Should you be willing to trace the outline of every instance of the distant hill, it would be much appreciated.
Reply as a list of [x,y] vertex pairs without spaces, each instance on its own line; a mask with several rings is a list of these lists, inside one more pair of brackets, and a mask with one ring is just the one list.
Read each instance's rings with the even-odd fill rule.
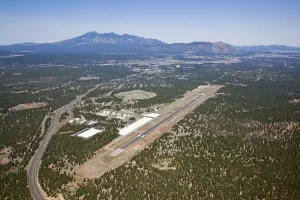
[[77,37],[57,42],[40,44],[36,43],[26,43],[0,46],[0,49],[6,51],[12,51],[16,52],[21,51],[44,52],[69,53],[142,53],[201,53],[224,54],[233,54],[247,52],[260,52],[276,50],[287,51],[300,51],[300,48],[284,46],[240,46],[242,47],[235,46],[221,42],[204,42],[178,43],[168,44],[156,39],[145,38],[126,34],[120,35],[113,33],[99,33],[92,31]]
[[257,46],[241,46],[237,47],[240,51],[247,52],[258,52],[275,51],[296,51],[300,52],[300,47],[294,47],[282,45],[269,45],[267,46],[263,45],[259,45]]
[[176,43],[174,44],[170,44],[170,48],[174,50],[178,49],[178,51],[186,53],[199,53],[203,52],[214,53],[239,53],[239,51],[232,45],[221,42],[213,42],[215,43],[209,42],[195,42],[191,43],[181,44]]

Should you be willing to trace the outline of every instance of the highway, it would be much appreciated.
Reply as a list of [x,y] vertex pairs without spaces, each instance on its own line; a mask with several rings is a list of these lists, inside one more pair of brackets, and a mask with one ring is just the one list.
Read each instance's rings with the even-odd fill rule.
[[44,138],[40,144],[40,145],[34,156],[28,169],[28,186],[33,199],[38,200],[46,200],[43,190],[40,187],[38,181],[38,171],[42,156],[46,148],[49,141],[50,141],[51,137],[55,131],[55,127],[57,127],[59,118],[65,109],[59,109],[53,117],[50,125],[46,133]]
[[84,94],[77,96],[76,99],[61,107],[53,112],[53,117],[52,115],[51,123],[45,134],[44,138],[41,142],[39,148],[37,149],[28,166],[28,171],[27,175],[28,181],[28,186],[31,194],[34,200],[46,200],[45,193],[42,189],[38,182],[38,178],[39,168],[41,161],[41,159],[52,136],[55,133],[59,130],[60,124],[59,119],[62,113],[72,108],[74,104],[81,101],[81,99],[89,93],[96,89],[100,86],[105,84],[107,83],[102,83],[104,84],[100,84],[95,87],[90,89]]
[[202,91],[200,92],[204,93],[196,97],[192,100],[186,104],[181,107],[177,110],[151,127],[134,138],[121,147],[120,150],[122,151],[124,150],[137,141],[141,138],[148,134],[161,125],[167,121],[172,118],[177,114],[186,108],[190,105],[194,103],[196,101],[202,98],[203,98],[204,95],[202,95],[209,92],[213,89],[211,88],[206,88]]

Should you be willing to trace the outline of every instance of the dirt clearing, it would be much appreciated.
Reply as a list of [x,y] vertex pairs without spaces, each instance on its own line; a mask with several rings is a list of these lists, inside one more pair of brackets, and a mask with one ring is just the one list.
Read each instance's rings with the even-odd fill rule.
[[119,98],[123,99],[123,101],[140,100],[149,99],[157,96],[157,94],[153,92],[151,92],[140,90],[131,90],[133,91],[121,92],[115,95],[118,99]]
[[31,102],[33,103],[21,104],[20,104],[16,106],[9,108],[9,111],[16,111],[30,109],[39,108],[47,106],[48,104],[44,102]]
[[10,161],[9,157],[12,152],[12,148],[10,147],[6,147],[8,148],[2,148],[4,149],[0,150],[0,165],[3,165],[9,163]]

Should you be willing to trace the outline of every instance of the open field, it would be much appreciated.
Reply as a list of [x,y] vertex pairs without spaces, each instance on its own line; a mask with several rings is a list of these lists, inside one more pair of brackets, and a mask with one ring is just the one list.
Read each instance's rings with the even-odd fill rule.
[[149,99],[154,97],[158,95],[155,94],[157,93],[151,92],[140,90],[131,90],[133,91],[121,92],[115,95],[116,97],[124,99],[123,100],[123,101],[140,100],[145,99]]
[[127,135],[119,137],[98,151],[94,157],[75,169],[77,179],[86,178],[97,178],[106,172],[119,166],[146,147],[165,132],[171,129],[171,127],[206,100],[214,96],[218,89],[219,89],[223,86],[217,85],[212,85],[210,86],[202,86],[197,88],[192,91],[188,91],[183,97],[166,106],[159,111],[160,116],[147,124]]
[[21,104],[20,104],[16,106],[9,108],[9,111],[16,111],[30,109],[39,108],[47,106],[48,104],[44,102],[31,102],[33,103]]

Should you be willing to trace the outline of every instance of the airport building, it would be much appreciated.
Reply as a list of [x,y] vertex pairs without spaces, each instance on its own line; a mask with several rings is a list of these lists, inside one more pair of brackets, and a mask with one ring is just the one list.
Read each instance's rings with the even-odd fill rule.
[[91,137],[95,135],[104,131],[104,128],[96,127],[98,128],[92,128],[86,129],[77,133],[76,133],[71,136],[74,136],[86,139]]
[[149,122],[154,119],[154,118],[159,116],[159,114],[153,113],[148,113],[150,114],[145,114],[144,117],[136,121],[128,126],[123,128],[119,130],[119,135],[122,135],[123,136],[128,134],[141,127]]

